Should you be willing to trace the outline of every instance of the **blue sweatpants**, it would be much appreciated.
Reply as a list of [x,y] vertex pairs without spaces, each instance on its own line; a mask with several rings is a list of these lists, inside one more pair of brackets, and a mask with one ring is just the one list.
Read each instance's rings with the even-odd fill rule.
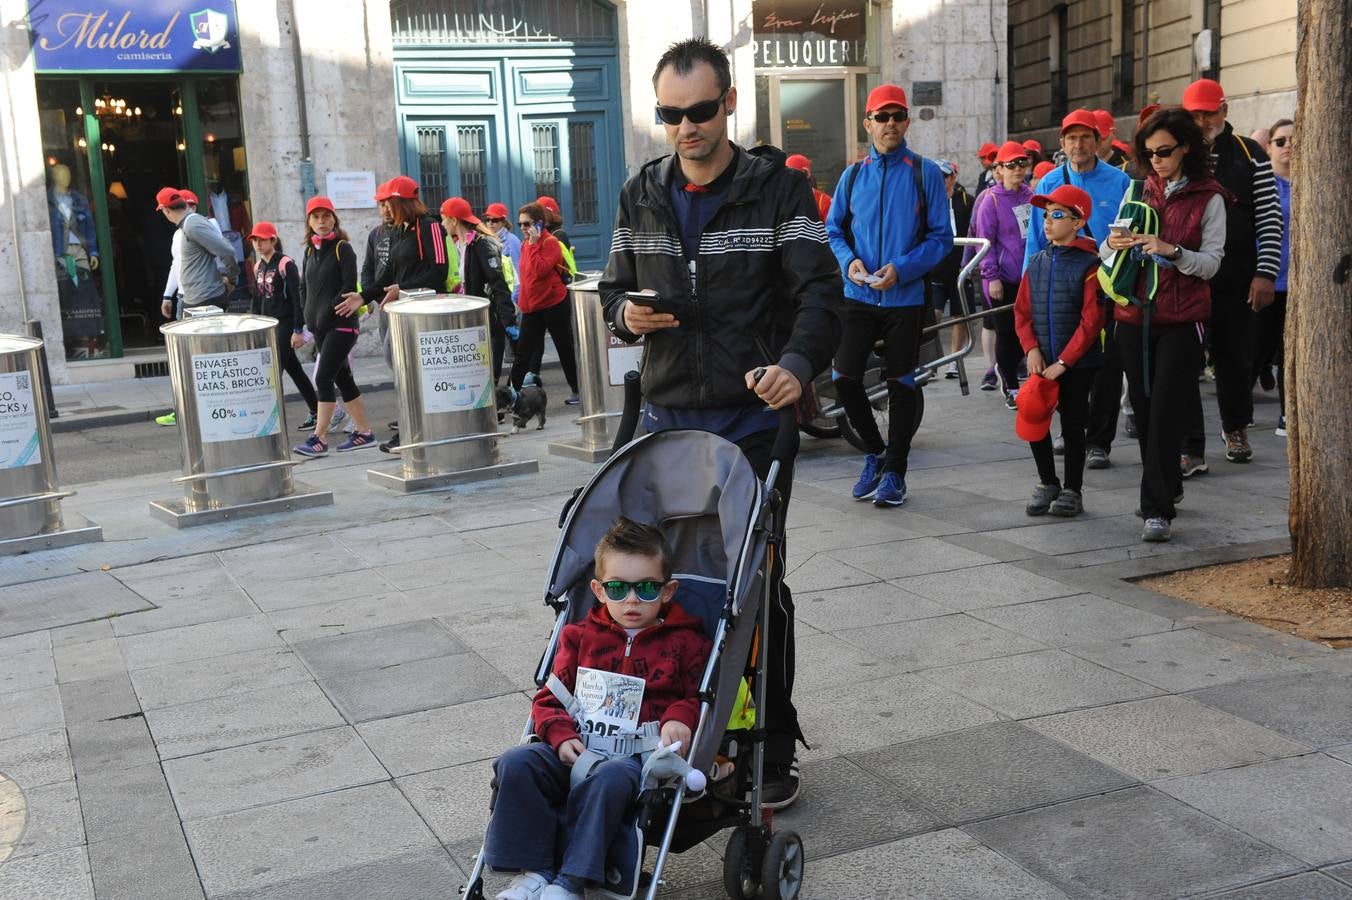
[[599,763],[582,783],[570,791],[570,770],[546,743],[533,743],[508,749],[495,763],[499,795],[485,837],[485,863],[495,871],[548,870],[588,881],[604,882],[608,849],[631,817],[631,806],[640,789],[642,765],[638,756]]

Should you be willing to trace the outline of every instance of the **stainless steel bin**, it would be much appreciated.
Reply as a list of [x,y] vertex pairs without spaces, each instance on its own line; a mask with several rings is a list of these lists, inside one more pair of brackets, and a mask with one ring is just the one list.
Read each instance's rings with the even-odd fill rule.
[[42,340],[23,336],[0,333],[0,554],[10,554],[101,539],[101,529],[74,515],[71,528],[66,525],[60,501],[74,493],[61,491],[58,484],[43,368],[41,362]]
[[598,462],[609,456],[623,405],[625,373],[640,368],[643,343],[627,344],[612,335],[606,326],[599,297],[599,276],[590,276],[574,282],[570,287],[579,387],[579,418],[574,421],[580,428],[580,440],[549,443],[549,453],[590,462]]
[[466,295],[422,293],[390,302],[382,310],[388,315],[395,377],[399,397],[400,467],[397,473],[382,469],[367,470],[370,482],[397,490],[410,491],[537,471],[539,462],[505,460],[501,458],[491,362],[488,299]]
[[172,482],[185,488],[182,500],[151,501],[152,513],[178,527],[303,507],[332,504],[332,494],[296,484],[291,469],[301,461],[291,459],[276,342],[276,320],[267,316],[222,314],[187,318],[160,327],[165,336],[184,474]]

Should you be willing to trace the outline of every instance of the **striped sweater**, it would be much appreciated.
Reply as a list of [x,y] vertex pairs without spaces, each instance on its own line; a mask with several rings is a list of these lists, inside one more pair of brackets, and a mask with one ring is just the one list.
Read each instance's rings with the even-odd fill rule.
[[1281,269],[1282,239],[1285,226],[1271,164],[1266,154],[1256,142],[1235,134],[1228,122],[1211,147],[1210,160],[1216,179],[1235,196],[1236,202],[1227,214],[1226,256],[1212,283],[1234,288],[1245,287],[1254,276],[1275,281]]

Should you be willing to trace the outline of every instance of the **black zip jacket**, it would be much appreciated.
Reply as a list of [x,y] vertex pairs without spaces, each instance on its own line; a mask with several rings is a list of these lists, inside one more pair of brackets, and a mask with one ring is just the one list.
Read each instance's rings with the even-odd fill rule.
[[359,283],[363,290],[379,281],[383,277],[388,265],[391,236],[393,229],[383,223],[372,228],[368,235],[365,253],[360,272]]
[[[278,320],[279,324],[299,333],[302,329],[304,314],[298,266],[293,259],[276,252],[271,261],[265,261],[259,256],[254,267],[251,310],[255,313],[270,316]],[[284,258],[288,263],[285,269],[280,268]]]
[[325,334],[336,328],[359,329],[359,317],[357,313],[347,316],[338,316],[333,308],[342,300],[343,294],[356,291],[357,261],[355,251],[347,240],[324,241],[318,249],[311,243],[306,248],[301,284],[304,312],[303,324],[316,334]]
[[490,316],[503,328],[515,325],[516,312],[502,269],[502,247],[496,240],[481,233],[477,234],[465,249],[464,290],[467,295],[489,299]]
[[646,335],[641,385],[647,401],[671,408],[713,408],[749,405],[759,401],[744,381],[747,371],[778,363],[805,384],[829,365],[841,336],[842,278],[806,178],[784,166],[785,153],[767,145],[748,151],[734,145],[738,168],[722,204],[700,235],[694,283],[682,248],[681,232],[667,192],[669,183],[679,172],[674,155],[648,162],[622,189],[609,259],[598,288],[609,328],[624,341],[638,340],[623,325],[624,292],[651,289],[664,297],[681,325]]
[[431,216],[422,216],[412,226],[391,226],[388,256],[383,272],[374,266],[370,285],[363,281],[361,295],[368,302],[382,300],[387,287],[397,284],[402,291],[428,289],[444,293],[447,274],[446,236],[439,221]]

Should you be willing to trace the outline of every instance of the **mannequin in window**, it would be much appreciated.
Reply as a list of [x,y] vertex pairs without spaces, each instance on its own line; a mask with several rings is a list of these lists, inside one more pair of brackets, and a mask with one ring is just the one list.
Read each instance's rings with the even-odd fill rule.
[[103,303],[93,275],[100,263],[94,214],[89,202],[82,194],[71,188],[71,171],[65,164],[55,164],[50,169],[48,198],[50,223],[56,267],[59,300],[62,313],[64,334],[70,344],[72,358],[87,358],[99,353],[99,339],[103,333]]
[[225,184],[219,179],[214,179],[208,185],[208,208],[210,217],[215,219],[227,241],[235,248],[236,261],[242,263],[245,258],[245,248],[243,240],[243,231],[238,227],[241,223],[232,221],[231,202]]

